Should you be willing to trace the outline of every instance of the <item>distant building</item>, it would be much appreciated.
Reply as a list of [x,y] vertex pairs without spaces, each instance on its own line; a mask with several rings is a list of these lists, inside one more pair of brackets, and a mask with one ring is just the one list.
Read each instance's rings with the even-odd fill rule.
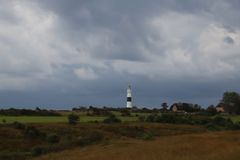
[[197,104],[185,103],[174,103],[170,108],[171,111],[173,112],[180,113],[184,113],[188,112],[191,113],[196,112],[200,112],[201,110],[201,106]]
[[193,107],[193,105],[188,103],[174,103],[170,108],[170,109],[172,112],[181,113],[186,113],[189,109],[189,107]]
[[216,111],[219,113],[224,113],[225,111],[223,107],[216,107]]
[[225,113],[224,105],[221,103],[216,106],[216,111],[219,113]]

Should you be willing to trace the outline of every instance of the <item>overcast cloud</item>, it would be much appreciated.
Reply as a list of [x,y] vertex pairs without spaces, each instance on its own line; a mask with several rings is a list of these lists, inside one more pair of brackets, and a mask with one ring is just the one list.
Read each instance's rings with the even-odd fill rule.
[[205,0],[188,0],[182,1],[174,0],[55,0],[0,0],[0,107],[31,107],[68,108],[81,105],[112,106],[125,106],[127,85],[131,83],[133,90],[133,101],[136,106],[158,107],[163,102],[171,103],[180,101],[196,103],[206,106],[218,103],[224,91],[240,91],[240,0],[217,0],[213,1]]

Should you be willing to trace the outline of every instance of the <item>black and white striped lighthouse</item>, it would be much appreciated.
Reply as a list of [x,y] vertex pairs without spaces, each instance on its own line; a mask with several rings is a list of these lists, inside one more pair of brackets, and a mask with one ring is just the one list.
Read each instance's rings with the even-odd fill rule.
[[127,91],[127,108],[132,108],[132,92],[131,87],[129,84]]

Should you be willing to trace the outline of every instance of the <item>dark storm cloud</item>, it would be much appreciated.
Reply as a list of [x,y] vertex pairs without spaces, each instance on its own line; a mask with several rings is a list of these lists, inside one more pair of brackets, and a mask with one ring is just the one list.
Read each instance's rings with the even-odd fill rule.
[[230,37],[225,37],[224,40],[224,42],[231,44],[235,43],[234,42],[234,40]]
[[227,90],[233,90],[240,91],[238,83],[239,78],[240,57],[239,53],[240,47],[240,22],[239,13],[240,5],[238,0],[223,1],[189,0],[182,1],[174,0],[139,0],[135,1],[119,0],[95,0],[91,1],[79,0],[70,0],[6,1],[2,0],[0,4],[0,99],[1,106],[25,106],[29,107],[42,106],[56,108],[82,105],[111,106],[125,106],[126,87],[130,83],[133,87],[134,103],[139,106],[155,107],[166,101],[170,103],[180,101],[187,101],[203,105],[216,104],[219,100],[222,93]]

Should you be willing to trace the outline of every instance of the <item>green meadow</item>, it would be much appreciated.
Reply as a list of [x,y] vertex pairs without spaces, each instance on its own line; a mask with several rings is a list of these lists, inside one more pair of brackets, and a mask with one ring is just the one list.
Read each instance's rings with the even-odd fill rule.
[[240,116],[238,115],[227,115],[229,116],[224,116],[225,118],[229,118],[234,122],[240,122]]
[[[0,116],[0,123],[3,123],[4,119],[6,123],[11,123],[17,121],[17,122],[26,123],[67,123],[67,116]],[[94,122],[98,121],[99,122],[103,121],[106,117],[102,116],[89,116],[84,115],[80,116],[80,122]],[[118,116],[118,118],[122,120],[123,121],[129,121],[129,122],[133,121],[137,121],[138,117],[133,116],[129,117]]]
[[[0,115],[0,123],[3,123],[5,120],[5,123],[12,123],[16,121],[18,122],[25,123],[66,123],[68,122],[67,115],[70,113],[66,114],[66,113],[61,116],[6,116]],[[108,118],[105,116],[87,116],[86,114],[80,113],[80,122],[101,122],[106,118]],[[130,116],[121,116],[119,112],[118,114],[116,111],[115,115],[124,122],[134,122],[138,120],[138,117],[134,115]],[[230,118],[233,122],[240,122],[240,116],[238,115],[231,115],[227,116],[223,116],[226,118]],[[147,114],[138,113],[139,116],[144,115],[146,116]]]

